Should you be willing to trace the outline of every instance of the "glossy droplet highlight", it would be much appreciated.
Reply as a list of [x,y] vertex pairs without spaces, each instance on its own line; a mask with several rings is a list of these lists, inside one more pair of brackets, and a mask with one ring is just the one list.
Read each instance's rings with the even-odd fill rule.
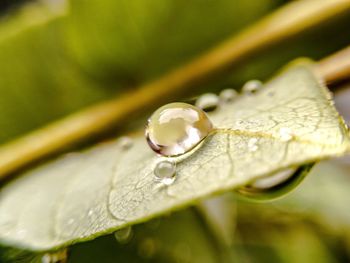
[[131,239],[133,234],[131,226],[126,226],[128,227],[125,227],[116,231],[114,234],[114,235],[116,239],[119,243],[124,244],[128,243]]
[[152,150],[164,156],[175,156],[183,154],[189,151],[199,144],[213,129],[213,125],[204,111],[192,105],[184,103],[171,103],[162,107],[155,111],[148,121],[148,123],[145,131],[145,135],[148,143]]
[[295,187],[299,185],[311,168],[313,164],[307,165],[297,168],[289,168],[271,174],[265,177],[257,179],[249,185],[238,190],[238,193],[242,194],[246,198],[257,201],[263,201],[275,199],[280,197],[292,191]]
[[158,163],[156,165],[154,169],[154,173],[156,177],[156,181],[160,182],[165,185],[170,185],[175,181],[176,169],[176,164],[170,161],[165,160]]
[[270,189],[279,185],[287,180],[295,173],[296,169],[294,168],[289,168],[291,169],[286,169],[284,170],[271,175],[257,180],[254,182],[253,182],[251,186],[256,189],[263,190]]
[[247,81],[244,85],[243,84],[242,91],[247,94],[251,94],[257,92],[262,86],[262,82],[258,80],[249,80],[251,81]]
[[126,150],[132,147],[133,143],[132,139],[126,136],[123,136],[118,139],[118,143],[123,150]]
[[248,142],[248,149],[250,152],[254,152],[258,150],[258,146],[257,144],[258,140],[255,138],[251,138]]
[[293,134],[290,128],[286,127],[282,127],[281,129],[280,127],[279,133],[281,140],[286,142],[291,140],[293,138]]
[[225,89],[220,92],[219,97],[222,102],[227,103],[234,101],[238,96],[238,92],[236,90],[232,89]]
[[208,112],[215,110],[218,107],[219,103],[219,98],[216,94],[212,93],[206,93],[198,98],[195,104],[196,106],[205,111]]

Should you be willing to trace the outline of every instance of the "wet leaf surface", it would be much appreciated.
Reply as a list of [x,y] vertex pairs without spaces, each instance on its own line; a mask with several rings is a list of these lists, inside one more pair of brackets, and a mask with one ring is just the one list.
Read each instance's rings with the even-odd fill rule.
[[256,93],[243,95],[232,103],[223,104],[209,116],[217,129],[196,148],[183,156],[171,159],[177,163],[176,180],[171,186],[165,186],[155,181],[153,171],[154,167],[162,158],[156,156],[149,148],[143,136],[133,137],[133,146],[126,150],[118,141],[103,144],[83,153],[71,154],[29,172],[1,189],[0,202],[0,237],[3,243],[34,250],[46,250],[93,238],[113,231],[124,226],[144,221],[156,216],[188,205],[203,197],[241,187],[259,178],[290,167],[296,167],[330,157],[344,155],[349,149],[350,143],[347,128],[334,108],[328,91],[313,74],[308,65],[292,67],[272,80]]

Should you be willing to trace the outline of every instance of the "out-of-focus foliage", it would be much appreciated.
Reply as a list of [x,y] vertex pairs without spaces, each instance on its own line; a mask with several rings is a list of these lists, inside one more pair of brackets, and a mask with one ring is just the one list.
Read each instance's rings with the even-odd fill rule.
[[[6,141],[94,102],[107,98],[119,92],[154,78],[200,54],[285,2],[283,1],[224,0],[188,1],[116,1],[104,0],[96,1],[62,0],[54,1],[39,0],[25,1],[2,13],[0,27],[0,93],[0,143]],[[291,59],[305,55],[317,58],[336,50],[346,44],[349,18],[345,16],[281,45],[276,49],[255,58],[253,62],[237,68],[230,78],[221,76],[213,82],[203,86],[202,90],[222,89],[222,86],[229,85],[236,87],[249,78],[265,78]]]
[[[152,79],[200,54],[261,17],[286,1],[262,0],[218,0],[193,1],[177,0],[131,1],[95,0],[91,1],[77,0],[18,0],[14,1],[5,0],[0,2],[0,144],[42,125],[97,101],[105,99]],[[299,189],[280,201],[264,204],[253,204],[231,197],[222,201],[238,208],[235,214],[215,214],[218,221],[234,221],[236,227],[234,231],[227,230],[222,239],[232,236],[232,243],[222,245],[219,234],[210,232],[212,222],[204,222],[201,214],[197,210],[179,212],[169,217],[136,226],[133,237],[128,244],[118,244],[112,236],[105,236],[90,242],[74,245],[70,251],[70,262],[113,262],[117,260],[129,262],[346,262],[350,260],[349,194],[349,161],[345,159],[318,166]],[[198,89],[202,91],[215,91],[227,86],[238,88],[245,81],[251,78],[265,79],[281,66],[295,57],[306,56],[317,59],[329,54],[349,44],[350,15],[345,15],[313,29],[254,57],[249,63],[240,65],[230,74],[225,73]],[[36,262],[41,262],[41,255],[28,255],[22,251],[13,253],[0,249],[0,261],[28,262],[30,257]],[[339,97],[335,99],[342,104],[343,113],[350,116],[345,97]]]
[[257,1],[229,1],[225,0],[189,1],[164,1],[160,0],[150,1],[112,1],[108,0],[90,1],[69,0],[49,1],[42,0],[24,3],[1,17],[0,30],[0,113],[0,143],[89,104],[115,94],[121,87],[126,88],[154,77],[184,62],[229,36],[240,28],[257,19],[278,5],[275,1],[269,0]]

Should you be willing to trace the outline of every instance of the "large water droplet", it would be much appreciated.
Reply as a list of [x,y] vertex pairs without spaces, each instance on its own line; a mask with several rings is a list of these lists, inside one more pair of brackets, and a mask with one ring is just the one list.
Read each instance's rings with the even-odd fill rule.
[[164,184],[165,185],[171,185],[175,180],[176,170],[176,166],[173,162],[165,160],[165,161],[158,162],[154,169],[154,173],[156,177],[156,180]]
[[128,243],[131,239],[133,234],[131,226],[126,226],[128,227],[125,227],[116,231],[114,234],[114,235],[116,239],[119,243],[124,244]]
[[155,152],[165,156],[175,156],[183,154],[194,148],[197,145],[212,131],[213,125],[204,111],[192,105],[184,103],[171,103],[162,107],[155,111],[148,121],[145,133],[146,138],[149,145]]
[[238,190],[240,194],[249,199],[257,201],[262,201],[275,199],[284,195],[288,193],[294,189],[298,185],[299,185],[309,171],[313,164],[307,165],[297,168],[289,168],[272,174],[262,178],[256,180],[249,185]]
[[235,99],[237,98],[238,94],[238,92],[236,90],[232,89],[225,89],[221,91],[219,95],[221,101],[225,103],[231,102]]
[[67,249],[64,249],[54,252],[47,253],[42,256],[41,261],[43,263],[66,263],[68,258],[68,254]]
[[251,81],[247,81],[244,85],[243,84],[242,91],[247,94],[251,94],[257,92],[262,86],[262,82],[259,80],[249,80]]
[[207,93],[205,94],[204,94],[198,98],[195,104],[196,106],[205,111],[208,112],[212,111],[216,109],[219,103],[219,98],[216,94],[212,93]]

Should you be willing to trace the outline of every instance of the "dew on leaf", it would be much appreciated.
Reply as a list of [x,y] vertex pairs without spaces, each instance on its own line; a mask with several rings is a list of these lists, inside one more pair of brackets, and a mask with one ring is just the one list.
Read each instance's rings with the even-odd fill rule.
[[123,150],[126,150],[132,147],[133,143],[132,139],[131,138],[126,136],[123,136],[118,139],[118,142],[120,146]]
[[128,243],[131,239],[133,234],[132,228],[131,226],[127,226],[114,232],[114,235],[116,239],[119,243],[124,244]]
[[176,169],[176,164],[170,161],[164,160],[166,161],[161,161],[157,163],[154,169],[154,173],[156,177],[156,181],[160,182],[165,185],[170,185],[175,181]]
[[270,200],[278,198],[288,193],[294,189],[304,178],[311,168],[313,164],[309,164],[298,168],[288,168],[258,179],[251,183],[251,184],[240,189],[237,192],[249,199],[257,201]]
[[199,108],[207,112],[213,111],[214,110],[218,107],[219,103],[219,98],[216,94],[212,93],[207,93],[202,95],[201,95],[196,101],[195,105]]
[[94,213],[94,212],[91,208],[88,212],[88,216],[91,217]]
[[222,102],[227,103],[231,102],[235,99],[237,98],[238,94],[238,92],[236,90],[232,89],[225,89],[220,92],[219,97]]
[[149,119],[145,132],[145,135],[148,143],[152,150],[164,156],[175,156],[183,154],[191,150],[205,138],[206,138],[213,128],[212,124],[205,112],[198,108],[192,105],[184,103],[170,103],[156,110]]
[[293,138],[293,134],[290,128],[286,127],[281,127],[279,131],[280,137],[282,141],[289,141]]
[[257,92],[262,86],[262,82],[259,80],[249,80],[243,85],[242,89],[243,93],[247,94],[251,94]]
[[267,177],[258,179],[252,183],[252,187],[253,187],[256,189],[264,190],[272,188],[286,181],[287,180],[295,173],[296,169],[294,168],[289,168],[291,169],[286,169],[282,171],[276,173]]
[[255,138],[251,138],[248,142],[248,149],[250,152],[254,152],[258,150],[258,146],[257,144],[258,140]]

